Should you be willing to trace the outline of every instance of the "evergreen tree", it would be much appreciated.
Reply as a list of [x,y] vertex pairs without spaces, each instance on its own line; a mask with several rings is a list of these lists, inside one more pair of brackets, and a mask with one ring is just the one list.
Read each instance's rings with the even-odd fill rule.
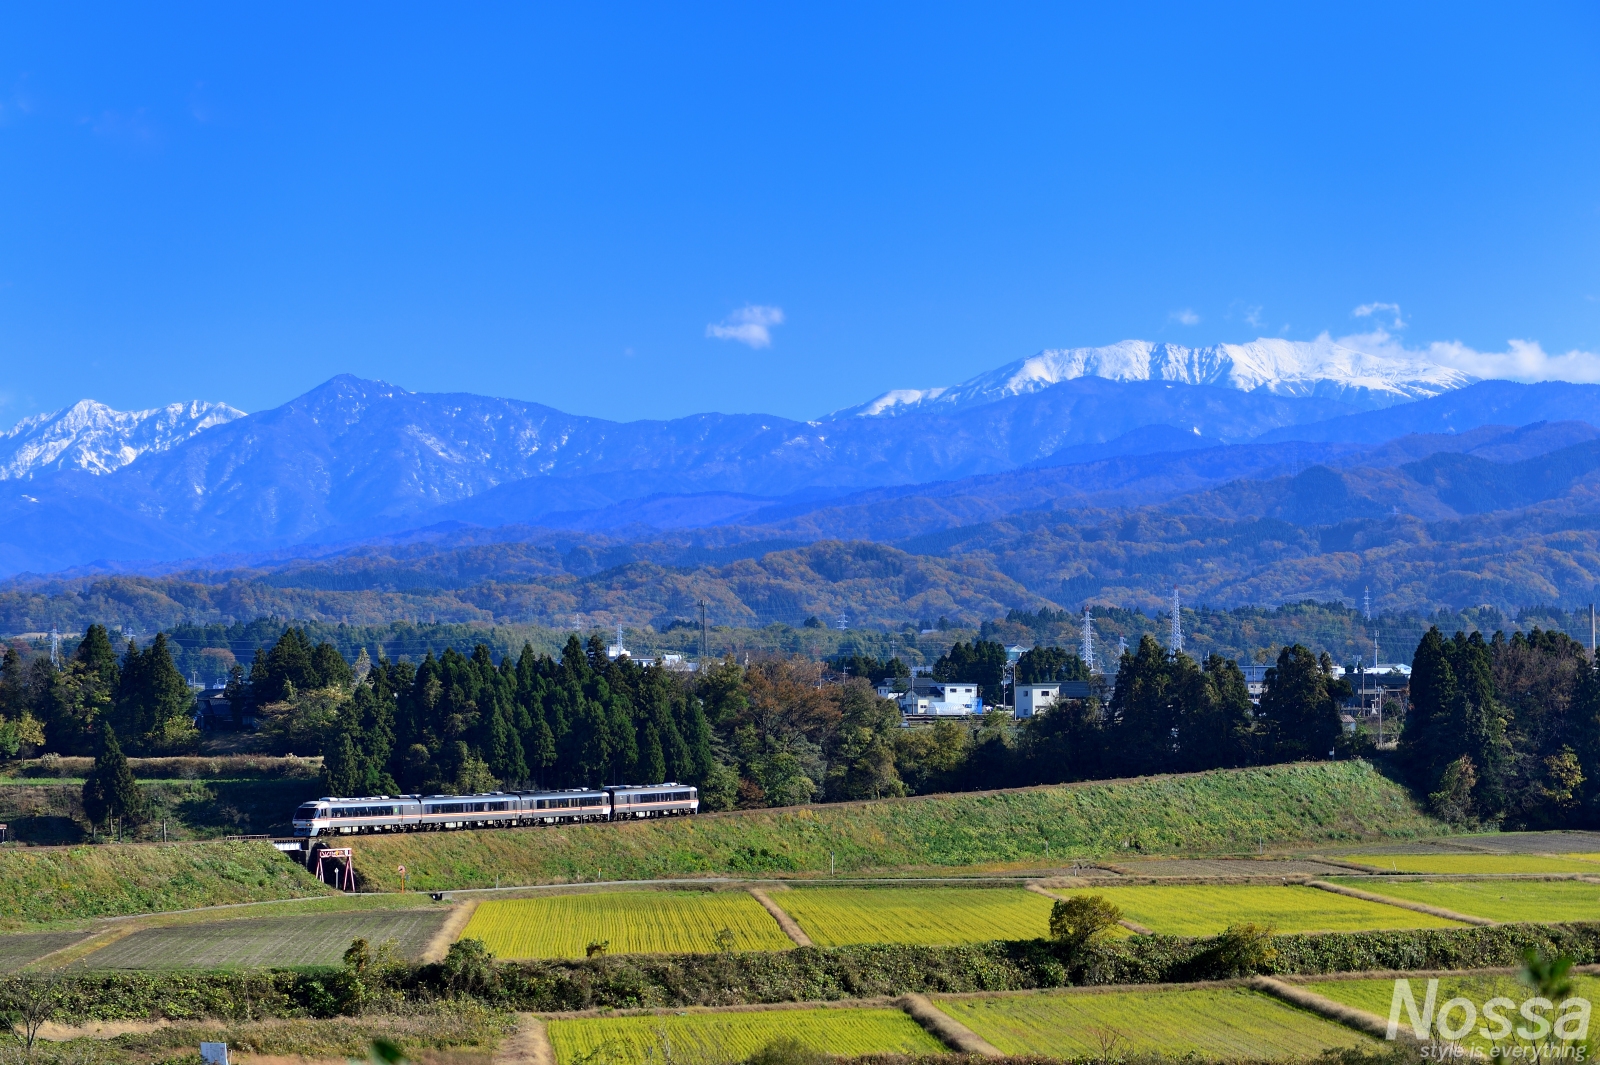
[[1320,658],[1300,643],[1282,649],[1274,667],[1267,670],[1260,709],[1264,755],[1269,762],[1329,758],[1341,731],[1340,710],[1341,700],[1352,695],[1348,682],[1332,677],[1332,660],[1324,653]]
[[92,824],[109,827],[113,821],[134,826],[142,821],[145,808],[144,797],[110,725],[102,725],[101,749],[83,787],[82,798],[85,811]]

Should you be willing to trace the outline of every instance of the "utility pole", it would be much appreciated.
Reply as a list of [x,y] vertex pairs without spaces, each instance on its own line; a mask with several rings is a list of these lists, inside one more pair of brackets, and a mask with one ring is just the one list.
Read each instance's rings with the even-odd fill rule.
[[1589,610],[1591,617],[1591,662],[1593,661],[1596,651],[1596,617],[1595,606],[1592,602],[1589,606]]
[[703,669],[708,653],[707,603],[703,599],[699,601],[701,638],[700,655]]

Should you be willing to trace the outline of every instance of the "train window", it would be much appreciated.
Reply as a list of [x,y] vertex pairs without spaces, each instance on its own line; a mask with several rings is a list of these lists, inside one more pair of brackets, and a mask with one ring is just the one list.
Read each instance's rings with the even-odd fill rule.
[[601,805],[604,797],[596,796],[587,796],[578,798],[578,803],[580,807],[592,807]]
[[316,804],[312,803],[301,806],[296,812],[295,819],[300,820],[307,820],[312,819],[316,816],[317,810]]

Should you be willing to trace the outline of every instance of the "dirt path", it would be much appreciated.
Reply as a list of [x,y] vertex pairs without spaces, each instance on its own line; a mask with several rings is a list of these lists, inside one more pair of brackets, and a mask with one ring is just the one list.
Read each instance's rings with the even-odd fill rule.
[[783,932],[798,946],[809,947],[814,945],[806,932],[760,888],[750,887],[746,890],[765,908],[778,924]]
[[493,1055],[492,1065],[556,1065],[553,1048],[549,1041],[544,1022],[532,1014],[520,1012],[517,1016],[517,1032],[502,1042]]
[[463,931],[479,904],[479,900],[472,899],[454,905],[449,915],[434,935],[430,939],[419,960],[425,963],[436,963],[444,960],[451,946]]
[[912,994],[901,997],[897,1004],[915,1021],[952,1051],[990,1058],[1002,1058],[1005,1054],[959,1021],[938,1009],[923,994]]

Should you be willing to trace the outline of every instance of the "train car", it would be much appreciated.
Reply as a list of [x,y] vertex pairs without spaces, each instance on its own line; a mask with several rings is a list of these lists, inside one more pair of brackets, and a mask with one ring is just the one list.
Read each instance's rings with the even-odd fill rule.
[[605,791],[590,788],[548,792],[519,792],[518,796],[522,804],[522,818],[525,823],[548,824],[611,820],[611,796]]
[[625,785],[605,789],[611,798],[611,819],[616,820],[691,815],[698,812],[698,790],[692,786],[670,783],[655,785]]
[[293,832],[296,837],[308,837],[388,831],[404,831],[420,823],[422,810],[420,799],[415,796],[378,796],[354,798],[327,797],[301,805],[293,817]]
[[522,803],[516,794],[498,793],[465,795],[434,795],[418,797],[421,807],[420,816],[415,826],[416,830],[438,830],[468,828],[513,827],[522,821]]

